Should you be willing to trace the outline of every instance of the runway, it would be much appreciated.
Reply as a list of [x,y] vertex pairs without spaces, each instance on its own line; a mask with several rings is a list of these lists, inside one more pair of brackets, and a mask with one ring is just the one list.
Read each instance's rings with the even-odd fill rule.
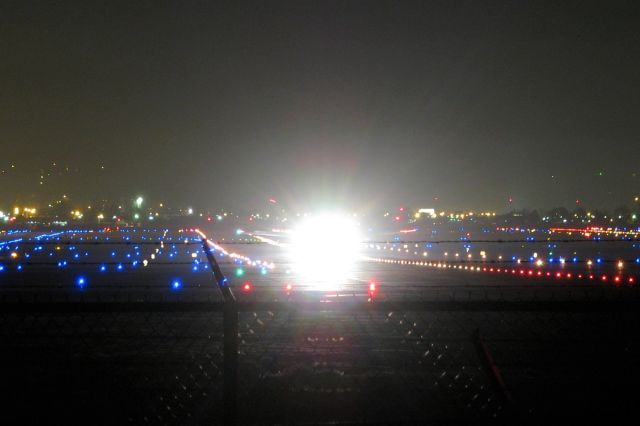
[[[238,303],[239,423],[463,423],[501,420],[538,421],[545,419],[621,419],[633,411],[633,389],[638,378],[638,287],[627,279],[635,276],[633,262],[626,262],[621,272],[615,263],[560,262],[550,265],[522,261],[527,253],[518,242],[521,260],[465,262],[445,259],[444,253],[466,252],[466,242],[438,250],[408,250],[409,243],[362,244],[352,264],[333,269],[336,260],[325,248],[301,269],[285,238],[267,243],[252,238],[248,229],[242,235],[207,233],[216,259]],[[221,292],[206,257],[201,235],[191,229],[177,230],[129,228],[117,232],[79,229],[58,233],[13,235],[0,246],[0,337],[4,343],[2,357],[3,393],[11,395],[0,417],[6,422],[36,422],[51,417],[73,422],[196,424],[222,422],[223,337]],[[617,259],[619,250],[606,257],[601,245],[592,254],[581,245],[581,258]],[[475,245],[469,251],[474,257],[491,249]],[[499,371],[504,389],[497,387],[493,371]],[[635,242],[621,242],[633,254]],[[35,402],[41,410],[28,411]]]

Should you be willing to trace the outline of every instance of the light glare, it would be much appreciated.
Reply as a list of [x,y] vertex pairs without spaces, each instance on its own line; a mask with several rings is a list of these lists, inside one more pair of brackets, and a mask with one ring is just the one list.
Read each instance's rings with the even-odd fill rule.
[[357,223],[347,216],[334,213],[308,216],[298,227],[293,229],[289,253],[293,263],[293,272],[297,275],[300,282],[310,286],[310,290],[331,291],[339,290],[351,276],[355,265],[360,257],[361,239]]

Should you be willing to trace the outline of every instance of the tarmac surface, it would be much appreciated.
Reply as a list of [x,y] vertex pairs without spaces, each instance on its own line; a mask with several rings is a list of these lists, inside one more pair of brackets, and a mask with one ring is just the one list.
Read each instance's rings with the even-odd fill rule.
[[[638,286],[625,280],[636,275],[627,261],[624,272],[609,264],[588,266],[584,263],[544,266],[512,262],[455,262],[444,259],[427,260],[421,251],[408,252],[366,246],[355,263],[333,275],[331,255],[318,257],[319,279],[297,269],[284,246],[226,241],[213,251],[239,303],[238,424],[376,423],[473,423],[607,420],[617,422],[635,413],[635,388],[640,376]],[[131,230],[117,234],[81,233],[38,238],[26,233],[20,242],[5,243],[0,253],[0,292],[1,384],[5,398],[0,417],[4,424],[61,421],[69,423],[198,424],[223,422],[223,355],[222,298],[197,234]]]

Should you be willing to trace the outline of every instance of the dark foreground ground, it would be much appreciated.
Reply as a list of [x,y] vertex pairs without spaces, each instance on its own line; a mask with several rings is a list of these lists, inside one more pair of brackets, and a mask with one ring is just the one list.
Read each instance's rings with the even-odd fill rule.
[[[300,283],[287,293],[284,284],[293,281],[282,267],[264,272],[244,264],[242,276],[237,276],[238,264],[223,257],[219,260],[239,299],[238,424],[400,423],[415,424],[524,423],[598,421],[617,424],[635,415],[640,364],[638,292],[635,285],[616,286],[578,281],[522,280],[515,277],[363,261],[352,278],[336,291],[316,291]],[[189,245],[177,246],[173,265],[159,263],[163,255],[152,245],[140,247],[140,260],[157,253],[155,268],[112,270],[129,250],[117,245],[117,256],[111,256],[111,248],[89,246],[85,264],[70,265],[68,269],[24,262],[26,270],[6,270],[2,280],[0,316],[0,390],[2,394],[1,424],[59,423],[64,424],[215,424],[224,421],[222,300],[200,253]],[[241,248],[248,257],[279,259],[274,247],[247,245]],[[373,301],[368,303],[367,284],[373,278],[379,285]],[[111,269],[104,275],[96,268],[108,260]],[[87,277],[87,285],[79,289],[77,277]],[[240,287],[250,280],[252,291],[244,293]],[[203,260],[194,272],[192,259]],[[180,289],[171,286],[179,278]]]

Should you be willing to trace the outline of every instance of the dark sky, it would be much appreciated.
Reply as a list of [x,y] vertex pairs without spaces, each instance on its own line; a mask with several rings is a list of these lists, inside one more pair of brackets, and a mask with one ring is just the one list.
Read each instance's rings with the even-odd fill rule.
[[[290,205],[343,203],[368,208],[404,203],[416,206],[507,209],[507,199],[512,196],[516,207],[572,206],[577,198],[586,206],[611,206],[629,202],[640,190],[640,17],[635,2],[414,1],[262,2],[54,2],[2,1],[0,5],[0,169],[0,206],[16,199],[47,199],[63,191],[79,197],[130,197],[137,193],[170,202],[209,206],[247,207],[272,197]],[[39,185],[41,168],[46,178]]]

